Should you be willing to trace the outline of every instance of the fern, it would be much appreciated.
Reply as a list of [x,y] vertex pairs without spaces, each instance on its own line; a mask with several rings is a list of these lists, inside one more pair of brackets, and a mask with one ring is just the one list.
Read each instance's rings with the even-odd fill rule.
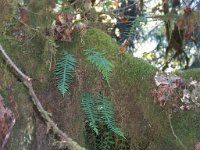
[[121,137],[125,138],[125,137],[122,131],[117,126],[113,116],[114,116],[113,108],[112,104],[108,99],[108,98],[102,95],[98,95],[96,96],[92,94],[88,93],[84,93],[82,96],[82,100],[81,105],[82,105],[82,109],[87,119],[89,125],[94,131],[94,132],[98,134],[99,133],[97,124],[102,123],[106,125],[109,130],[113,131],[113,132]]
[[141,22],[145,23],[146,26],[147,22],[147,18],[144,16],[138,16],[133,20],[135,21],[132,21],[130,25],[131,25],[131,27],[128,33],[126,34],[128,34],[127,37],[128,38],[130,38],[135,32],[136,34],[137,29],[139,30],[137,31],[142,31],[141,28],[142,30]]
[[110,150],[115,143],[114,136],[113,137],[113,132],[111,131],[104,131],[105,133],[104,132],[100,140],[97,141],[97,144],[98,148],[96,149],[103,150]]
[[98,121],[96,106],[96,102],[94,96],[92,94],[88,93],[83,93],[82,95],[82,99],[81,106],[82,104],[82,109],[87,119],[88,123],[88,125],[92,128],[94,132],[98,135],[97,121]]
[[72,79],[72,73],[74,72],[76,63],[77,63],[76,59],[70,54],[65,51],[63,53],[63,57],[60,59],[58,61],[56,65],[55,73],[57,78],[57,86],[59,90],[63,97],[64,97],[64,94],[69,90],[69,86]]
[[91,63],[96,65],[100,73],[101,72],[102,74],[104,79],[105,79],[109,86],[110,86],[109,82],[110,76],[112,69],[113,66],[112,65],[103,55],[102,53],[97,52],[97,49],[96,48],[92,48],[90,49],[86,49],[85,52],[86,57],[87,55],[87,60],[91,62]]
[[112,103],[108,100],[108,98],[102,95],[99,95],[98,98],[98,100],[100,104],[100,109],[99,109],[101,116],[102,121],[106,124],[109,129],[113,131],[113,132],[121,137],[125,138],[125,136],[123,132],[122,132],[120,128],[118,128],[115,121],[113,116],[114,114]]

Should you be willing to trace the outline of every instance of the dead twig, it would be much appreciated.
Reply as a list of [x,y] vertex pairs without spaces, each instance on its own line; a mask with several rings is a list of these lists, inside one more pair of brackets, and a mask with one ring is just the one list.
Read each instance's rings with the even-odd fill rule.
[[172,118],[172,114],[169,114],[168,117],[170,126],[172,133],[175,138],[180,144],[182,146],[183,150],[189,150],[187,148],[180,139],[175,133],[174,129],[173,128],[171,120]]
[[1,150],[4,150],[4,146],[5,146],[9,138],[14,125],[16,120],[14,115],[12,111],[4,106],[3,98],[0,94],[0,124],[1,122],[0,127],[0,139],[3,141],[0,141],[0,142],[2,145],[0,147]]
[[14,126],[16,121],[14,117],[13,119],[10,126],[8,130],[8,132],[5,137],[2,145],[2,150],[4,149],[4,147],[6,144],[10,136],[12,130]]
[[84,150],[86,149],[82,147],[76,142],[67,135],[57,127],[56,123],[51,119],[48,112],[44,110],[43,106],[41,105],[40,101],[35,93],[35,92],[32,85],[32,79],[21,71],[14,63],[10,58],[2,47],[0,44],[0,51],[2,54],[4,58],[11,67],[15,72],[15,76],[16,74],[28,89],[30,95],[32,99],[32,101],[37,108],[37,109],[45,121],[46,121],[47,125],[47,130],[52,129],[53,132],[60,137],[60,141],[58,142],[58,146],[60,146],[60,148],[66,148],[66,147],[70,149],[71,150]]

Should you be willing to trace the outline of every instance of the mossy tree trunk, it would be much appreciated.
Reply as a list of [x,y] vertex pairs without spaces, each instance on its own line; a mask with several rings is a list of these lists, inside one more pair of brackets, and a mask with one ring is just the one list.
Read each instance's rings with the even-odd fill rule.
[[[45,41],[37,37],[26,43],[20,42],[16,40],[11,40],[4,37],[0,37],[0,42],[9,55],[22,71],[33,78],[33,85],[36,93],[45,109],[52,114],[52,118],[62,130],[81,145],[86,148],[85,129],[84,117],[80,107],[80,97],[82,91],[91,91],[96,94],[100,92],[110,97],[114,105],[115,114],[118,124],[126,134],[130,144],[131,150],[141,150],[145,149],[156,150],[182,149],[181,145],[175,139],[171,131],[168,119],[169,109],[162,109],[154,103],[151,92],[154,87],[154,83],[153,78],[157,69],[153,67],[143,60],[125,54],[118,57],[118,47],[112,39],[105,33],[97,29],[89,29],[81,40],[78,33],[74,35],[73,42],[69,43],[65,42],[56,43],[61,46],[58,48],[56,58],[60,57],[60,53],[65,50],[74,55],[78,62],[75,74],[69,91],[64,98],[58,92],[55,84],[56,80],[53,71],[55,66],[55,62],[51,62],[51,68],[49,64],[50,52],[46,51],[45,45]],[[14,76],[13,72],[6,63],[2,56],[0,56],[0,94],[6,99],[6,105],[10,107],[15,112],[16,122],[9,140],[5,149],[12,150],[20,149],[39,150],[47,149],[51,150],[57,149],[51,145],[55,142],[52,134],[46,134],[47,130],[46,124],[33,104],[27,90],[21,82]],[[194,145],[200,138],[199,132],[200,130],[199,125],[200,121],[199,117],[199,112],[195,111],[177,112],[173,113],[172,122],[174,129],[188,149],[193,149]],[[96,68],[86,61],[83,50],[87,48],[95,48],[105,52],[106,58],[110,60],[114,66],[110,82],[111,88],[101,78]],[[200,76],[197,75],[200,71],[197,70],[191,74],[200,80]],[[186,77],[191,76],[189,72],[183,73]]]

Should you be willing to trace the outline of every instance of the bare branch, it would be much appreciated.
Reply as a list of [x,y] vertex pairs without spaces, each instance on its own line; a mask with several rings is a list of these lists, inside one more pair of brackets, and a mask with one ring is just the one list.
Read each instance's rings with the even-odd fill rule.
[[23,73],[14,63],[10,58],[0,44],[0,51],[4,57],[4,58],[8,63],[11,67],[13,69],[14,69],[17,76],[20,77],[20,78],[26,87],[28,88],[30,96],[31,96],[33,102],[37,108],[37,109],[43,118],[46,122],[47,123],[47,127],[48,129],[52,129],[54,133],[60,137],[60,141],[58,142],[57,142],[61,148],[65,148],[67,147],[71,150],[84,150],[86,149],[82,147],[67,135],[57,127],[56,123],[49,117],[49,113],[46,111],[44,109],[40,102],[40,101],[35,93],[35,92],[32,85],[32,79]]
[[5,59],[8,63],[8,64],[12,66],[12,68],[16,71],[19,76],[20,77],[24,80],[32,80],[22,72],[21,73],[21,69],[20,71],[17,66],[14,64],[10,58],[3,49],[1,45],[0,46],[0,50],[3,55]]

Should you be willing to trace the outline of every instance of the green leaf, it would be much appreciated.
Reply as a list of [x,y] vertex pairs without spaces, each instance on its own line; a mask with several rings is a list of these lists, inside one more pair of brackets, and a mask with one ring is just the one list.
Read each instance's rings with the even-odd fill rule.
[[108,7],[112,5],[112,1],[108,1],[103,4]]
[[63,57],[60,59],[58,61],[56,65],[55,73],[57,78],[57,85],[58,89],[64,98],[64,94],[69,90],[69,86],[72,80],[72,75],[75,69],[76,64],[77,62],[75,58],[70,54],[65,51],[63,53]]
[[141,30],[142,28],[141,22],[145,23],[146,26],[147,22],[147,18],[144,16],[138,16],[134,19],[135,20],[131,22],[131,26],[130,30],[128,34],[128,37],[131,37],[133,33],[137,31],[137,30]]
[[108,100],[108,98],[102,95],[99,95],[98,98],[98,100],[101,106],[100,113],[102,121],[106,124],[109,129],[111,130],[116,134],[125,139],[126,139],[124,134],[121,130],[121,129],[117,127],[116,123],[113,116],[114,114],[112,103]]
[[92,48],[90,49],[86,49],[85,52],[86,57],[87,55],[87,60],[93,64],[95,64],[97,68],[99,71],[100,72],[102,73],[104,79],[105,79],[109,86],[110,86],[109,81],[111,72],[113,67],[111,63],[104,57],[102,53],[96,51],[98,50],[96,48]]
[[82,101],[81,103],[82,109],[87,119],[86,120],[88,121],[88,125],[92,128],[97,135],[99,134],[99,132],[97,126],[97,122],[98,120],[97,115],[96,104],[95,100],[94,95],[93,95],[89,93],[83,93],[82,96]]

